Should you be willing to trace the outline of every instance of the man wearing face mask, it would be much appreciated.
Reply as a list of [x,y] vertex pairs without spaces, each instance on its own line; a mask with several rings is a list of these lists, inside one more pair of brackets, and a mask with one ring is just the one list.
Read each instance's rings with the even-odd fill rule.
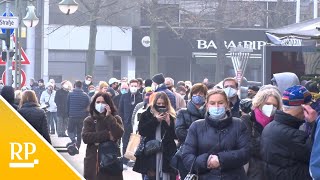
[[179,109],[184,108],[186,107],[186,103],[180,94],[176,92],[176,90],[174,88],[174,80],[172,78],[168,77],[166,77],[165,80],[165,84],[168,89],[169,90],[175,95],[176,105],[176,111],[181,110]]
[[223,82],[223,87],[226,94],[228,98],[229,102],[229,106],[231,110],[231,113],[233,117],[240,117],[240,99],[237,94],[238,88],[238,84],[236,80],[237,79],[231,78],[225,78]]
[[115,78],[111,78],[109,81],[109,86],[110,86],[107,91],[108,92],[110,92],[112,96],[112,98],[113,98],[119,95],[118,89],[119,87],[119,80],[118,80]]
[[174,94],[168,89],[164,83],[165,83],[165,79],[162,73],[158,74],[157,74],[152,77],[152,82],[153,80],[152,87],[154,92],[162,92],[162,91],[166,93],[170,100],[172,106],[176,111],[176,99]]
[[57,114],[58,118],[57,127],[57,131],[58,137],[67,137],[66,133],[65,133],[67,129],[68,116],[67,111],[67,98],[72,86],[71,82],[64,80],[61,84],[62,89],[57,90],[56,95],[54,100],[57,106]]
[[[143,95],[138,92],[138,82],[136,79],[132,79],[129,84],[130,88],[129,92],[122,95],[120,99],[119,106],[119,114],[123,121],[124,127],[125,132],[122,138],[123,148],[123,155],[126,151],[126,150],[129,140],[131,134],[133,130],[131,120],[133,112],[134,109],[137,104],[143,101],[142,96]],[[123,156],[123,160],[124,168],[127,168],[127,164],[129,160],[124,157]]]
[[40,97],[43,91],[45,91],[45,87],[44,80],[43,79],[39,79],[38,82],[38,87],[34,90],[36,94],[38,101],[39,103],[40,101]]
[[54,86],[52,83],[48,82],[46,85],[46,89],[41,95],[40,100],[40,104],[42,107],[46,107],[47,111],[48,123],[49,128],[48,129],[50,130],[50,134],[55,134],[57,127],[57,106],[55,102],[54,101],[56,95],[56,91],[54,90]]
[[82,88],[85,93],[88,93],[89,92],[88,87],[91,85],[93,85],[92,80],[92,76],[91,75],[87,75],[85,78],[85,81],[83,83],[83,87]]
[[266,179],[281,180],[299,180],[303,179],[306,180],[311,179],[309,172],[309,164],[312,146],[311,137],[305,132],[298,129],[305,121],[312,122],[316,119],[307,117],[307,112],[305,108],[311,101],[312,97],[309,91],[305,87],[298,85],[294,86],[290,87],[284,91],[282,99],[283,105],[283,111],[276,111],[273,121],[266,126],[263,131],[261,137],[261,151],[260,151],[264,165]]

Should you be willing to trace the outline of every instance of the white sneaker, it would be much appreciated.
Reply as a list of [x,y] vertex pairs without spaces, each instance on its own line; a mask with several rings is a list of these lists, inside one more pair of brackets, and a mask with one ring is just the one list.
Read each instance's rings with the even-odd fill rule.
[[125,164],[123,164],[123,170],[127,170],[128,168],[129,167]]

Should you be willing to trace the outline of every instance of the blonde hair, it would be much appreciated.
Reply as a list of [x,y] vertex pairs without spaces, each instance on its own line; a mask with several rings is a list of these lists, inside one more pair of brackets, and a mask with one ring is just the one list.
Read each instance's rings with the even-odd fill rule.
[[16,90],[14,93],[15,97],[14,95],[14,99],[21,99],[22,93],[22,91],[20,90]]
[[227,96],[223,89],[216,88],[208,90],[208,92],[206,98],[206,103],[208,103],[209,99],[212,95],[218,94],[223,96],[227,104],[227,108],[229,108],[229,101]]
[[35,92],[32,90],[27,90],[23,92],[22,95],[20,102],[20,107],[24,104],[29,102],[30,103],[34,103],[38,104],[38,102]]
[[151,107],[152,111],[155,112],[154,106],[156,105],[158,99],[163,99],[166,106],[167,108],[168,106],[168,112],[172,117],[176,118],[176,113],[170,102],[170,100],[165,92],[159,92],[151,94],[153,95],[153,99]]
[[73,89],[73,86],[71,82],[67,80],[66,80],[62,82],[61,83],[62,87],[64,84],[68,85],[68,89],[71,90]]
[[252,101],[252,109],[258,108],[266,102],[269,97],[273,97],[277,100],[278,104],[277,110],[283,109],[282,108],[282,100],[281,96],[278,91],[272,88],[268,88],[268,89],[259,90],[257,94],[255,96]]
[[107,82],[103,81],[100,81],[99,84],[99,90],[102,90],[102,88],[107,87],[108,87],[108,86]]

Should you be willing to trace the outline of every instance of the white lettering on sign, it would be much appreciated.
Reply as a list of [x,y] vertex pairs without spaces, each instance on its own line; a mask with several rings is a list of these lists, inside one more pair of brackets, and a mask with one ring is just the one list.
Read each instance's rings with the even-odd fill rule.
[[[266,44],[266,42],[264,41],[253,41],[243,40],[245,41],[240,41],[240,43],[244,45],[245,47],[249,47],[253,49],[254,50],[261,50]],[[208,41],[204,40],[197,40],[198,46],[197,46],[199,50],[202,49],[217,49],[216,42],[213,40]],[[235,42],[236,41],[230,40],[232,41],[224,41],[224,45],[226,49],[235,48],[239,42]]]
[[15,17],[0,16],[0,28],[5,29],[11,29],[18,28],[19,22],[19,18],[14,16]]
[[20,143],[16,142],[12,142],[10,143],[11,155],[11,161],[16,161],[14,162],[10,162],[9,165],[10,168],[34,168],[35,163],[36,164],[39,164],[39,160],[38,159],[34,159],[33,162],[29,162],[29,156],[34,154],[36,152],[36,148],[37,149],[35,144],[30,142]]
[[301,39],[293,38],[287,38],[282,40],[281,41],[281,45],[284,46],[301,46],[302,42],[302,41]]

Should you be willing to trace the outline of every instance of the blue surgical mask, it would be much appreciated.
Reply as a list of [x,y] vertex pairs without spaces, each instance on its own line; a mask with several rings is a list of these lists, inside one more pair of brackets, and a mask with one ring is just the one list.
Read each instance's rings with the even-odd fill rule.
[[224,117],[226,113],[226,111],[225,107],[219,107],[211,106],[213,107],[209,107],[208,113],[209,113],[210,118],[215,119],[220,119]]
[[205,102],[205,98],[202,96],[197,95],[193,95],[192,98],[192,102],[197,105],[203,105]]
[[121,94],[125,94],[129,92],[125,89],[121,89]]

